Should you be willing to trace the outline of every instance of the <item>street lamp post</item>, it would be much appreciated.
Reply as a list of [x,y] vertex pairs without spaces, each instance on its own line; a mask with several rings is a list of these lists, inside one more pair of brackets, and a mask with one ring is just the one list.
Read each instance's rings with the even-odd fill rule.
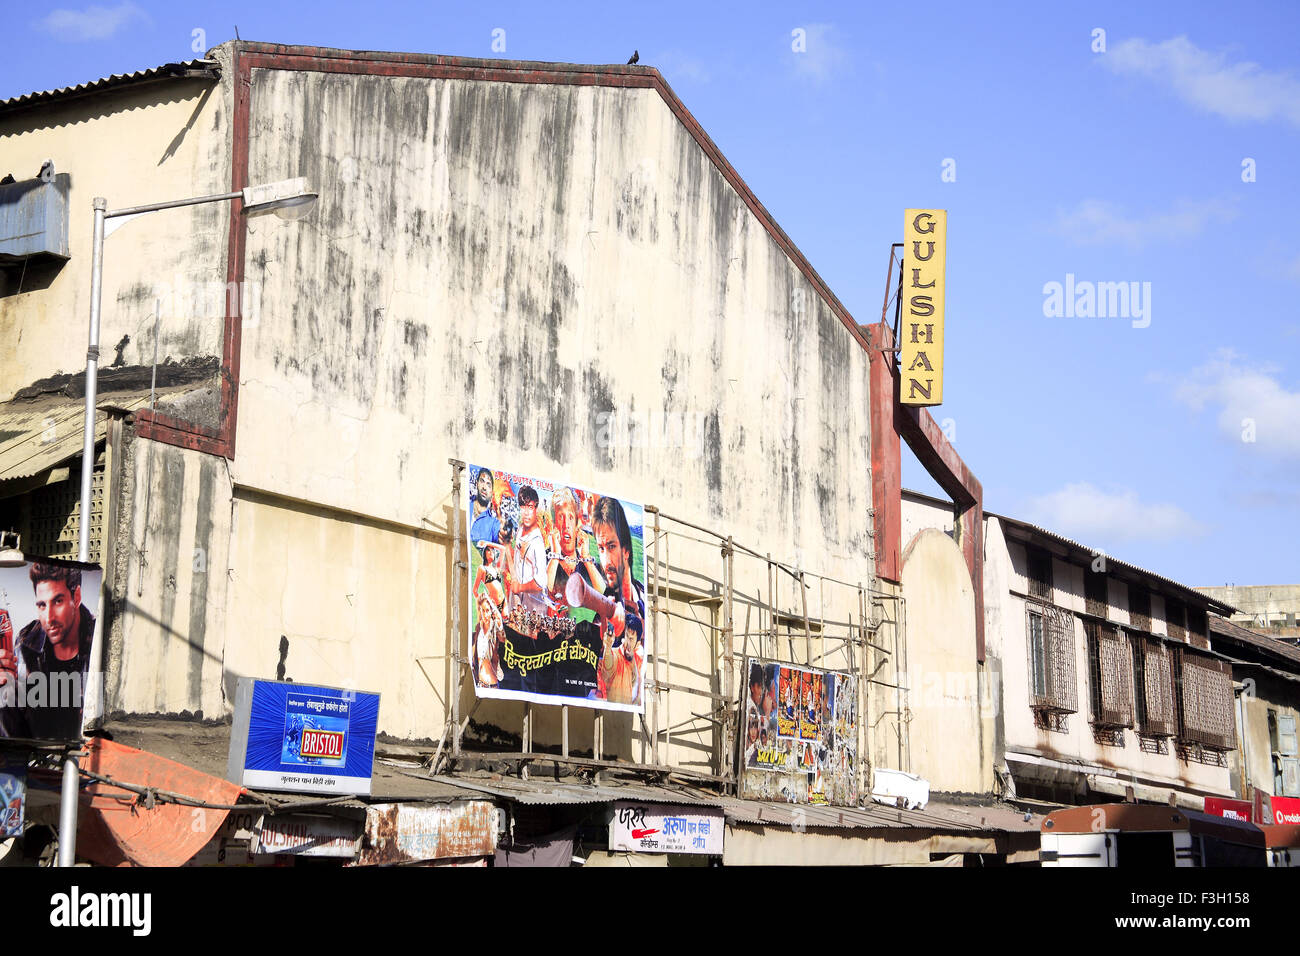
[[[236,191],[124,208],[110,211],[104,198],[96,197],[93,202],[94,210],[90,315],[85,383],[85,402],[79,522],[78,561],[89,563],[89,535],[95,448],[95,419],[101,307],[103,251],[106,219],[135,216],[171,208],[242,199],[244,215],[272,211],[284,218],[297,218],[309,211],[318,195],[308,189],[303,177],[237,190]],[[64,756],[58,847],[58,866],[65,867],[74,865],[79,775],[78,758],[70,752]],[[87,683],[95,688],[95,694],[86,694],[92,700],[103,693],[102,667],[103,634],[92,644]]]

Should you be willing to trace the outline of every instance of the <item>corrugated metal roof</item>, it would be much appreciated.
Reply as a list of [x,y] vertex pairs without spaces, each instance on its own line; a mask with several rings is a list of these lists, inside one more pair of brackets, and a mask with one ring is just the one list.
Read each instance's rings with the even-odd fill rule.
[[1218,613],[1237,613],[1237,609],[1214,599],[1203,593],[1166,577],[1127,562],[1122,561],[1099,549],[1093,548],[1031,523],[1007,516],[985,511],[985,517],[992,517],[1023,531],[1038,535],[1073,548],[1080,555],[1086,555],[1090,558],[1099,554],[1104,554],[1108,565],[1114,565],[1129,571],[1158,581],[1181,593],[1184,598],[1191,599],[1195,605],[1208,608]]
[[23,94],[0,101],[0,113],[16,110],[57,99],[64,99],[97,92],[111,87],[174,79],[203,78],[218,79],[220,72],[217,61],[198,59],[165,64],[160,66],[130,73],[114,74],[73,86]]
[[1246,644],[1300,665],[1300,649],[1277,639],[1256,632],[1220,617],[1210,617],[1211,640],[1217,637]]
[[[0,481],[30,477],[77,457],[82,451],[84,424],[84,399],[51,397],[32,402],[16,401],[0,405]],[[149,389],[140,391],[118,392],[101,395],[97,409],[114,408],[133,411],[149,404]],[[169,397],[196,387],[191,385],[156,389],[157,398]],[[102,440],[106,434],[107,418],[96,416],[96,440]]]

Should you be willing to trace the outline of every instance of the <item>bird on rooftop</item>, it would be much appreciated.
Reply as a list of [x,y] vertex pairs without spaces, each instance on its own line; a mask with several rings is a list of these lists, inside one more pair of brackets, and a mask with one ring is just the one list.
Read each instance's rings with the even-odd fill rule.
[[639,51],[634,49],[634,52],[627,62],[629,66],[639,63]]

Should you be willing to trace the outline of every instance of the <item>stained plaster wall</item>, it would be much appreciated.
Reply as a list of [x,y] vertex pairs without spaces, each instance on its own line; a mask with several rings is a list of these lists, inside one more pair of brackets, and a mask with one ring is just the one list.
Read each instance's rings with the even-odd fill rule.
[[[0,365],[0,401],[42,378],[85,371],[94,197],[105,196],[111,209],[229,191],[229,150],[228,105],[219,83],[197,78],[117,88],[0,116],[0,174],[11,173],[19,180],[34,178],[45,159],[53,160],[56,172],[69,174],[69,259],[44,286],[27,283],[21,293],[0,297],[0,341],[5,342],[6,358]],[[229,204],[216,203],[164,210],[125,222],[105,240],[101,327],[102,365],[119,362],[118,343],[130,336],[119,356],[123,365],[151,365],[154,353],[154,303],[164,297],[158,344],[159,362],[221,356]]]
[[[655,91],[256,70],[252,77],[251,181],[301,174],[323,185],[316,214],[302,223],[255,222],[248,235],[247,278],[262,285],[260,321],[244,325],[235,485],[234,562],[224,646],[228,670],[265,669],[265,634],[288,634],[288,667],[295,680],[360,686],[385,693],[380,729],[402,737],[437,738],[445,717],[446,661],[453,639],[450,616],[451,456],[609,491],[730,535],[762,553],[870,586],[868,355],[824,303]],[[673,608],[701,622],[674,623],[673,670],[660,679],[722,693],[726,686],[715,665],[720,609],[693,600],[720,591],[724,569],[717,546],[674,537],[666,560],[674,566]],[[669,762],[704,764],[717,732],[708,701],[675,692],[659,727],[678,724]],[[685,421],[684,435],[642,440],[610,424],[647,413]],[[860,620],[855,590],[811,596],[813,616]],[[634,719],[619,715],[607,721],[605,752],[640,755]],[[521,705],[485,702],[474,720],[517,734]],[[753,599],[768,588],[764,564],[736,561],[736,589]],[[542,743],[558,741],[558,711],[538,707],[534,735]],[[574,717],[573,748],[590,747],[590,719]],[[783,608],[796,613],[802,602],[785,578]]]

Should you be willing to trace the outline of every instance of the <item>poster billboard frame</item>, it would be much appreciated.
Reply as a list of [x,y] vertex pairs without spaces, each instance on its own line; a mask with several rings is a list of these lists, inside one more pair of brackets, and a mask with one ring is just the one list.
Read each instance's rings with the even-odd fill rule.
[[[650,596],[647,572],[649,561],[645,539],[647,507],[645,503],[605,492],[574,481],[562,480],[470,460],[465,463],[466,480],[455,507],[462,509],[466,550],[464,591],[466,602],[465,620],[461,627],[463,634],[455,636],[464,650],[470,683],[478,700],[516,701],[532,705],[579,708],[596,712],[614,711],[644,716],[647,712],[647,676],[654,647],[654,623],[649,608]],[[638,512],[639,537],[634,533],[634,545],[639,539],[640,548],[639,565],[631,568],[632,577],[642,589],[642,639],[637,690],[634,703],[616,702],[601,698],[542,693],[532,691],[486,687],[480,684],[473,667],[476,621],[475,571],[484,563],[475,561],[474,555],[477,550],[472,531],[474,518],[472,506],[476,476],[481,469],[487,469],[496,482],[499,475],[547,485],[550,493],[571,488],[597,500],[608,497],[618,501],[625,511],[631,506]]]

